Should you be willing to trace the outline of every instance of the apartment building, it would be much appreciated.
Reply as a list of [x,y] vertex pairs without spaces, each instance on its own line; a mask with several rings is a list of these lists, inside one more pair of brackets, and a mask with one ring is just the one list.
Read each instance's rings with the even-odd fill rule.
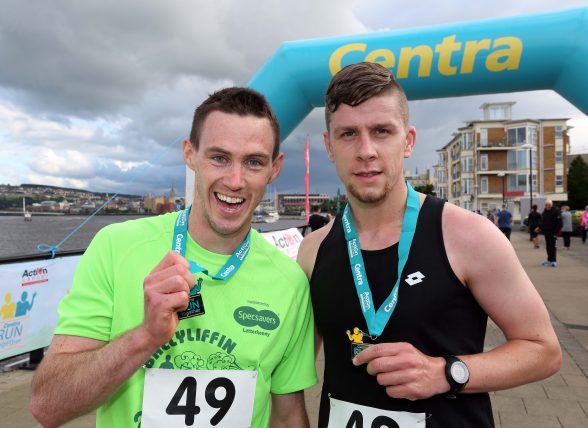
[[480,107],[483,111],[483,120],[468,120],[465,126],[458,129],[447,144],[438,150],[438,163],[434,166],[436,178],[436,191],[438,196],[469,210],[479,210],[485,213],[489,210],[499,208],[505,202],[516,220],[528,214],[531,199],[535,204],[548,198],[557,201],[567,201],[567,167],[566,162],[569,149],[567,118],[549,119],[511,119],[513,102],[500,103],[485,103]]

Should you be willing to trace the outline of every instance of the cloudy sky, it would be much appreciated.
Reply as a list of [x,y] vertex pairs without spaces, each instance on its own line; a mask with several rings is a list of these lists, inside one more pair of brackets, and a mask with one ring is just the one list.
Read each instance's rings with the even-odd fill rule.
[[[536,1],[498,0],[487,2],[416,0],[409,3],[389,0],[314,0],[245,2],[233,0],[197,1],[96,0],[86,1],[3,0],[0,16],[0,184],[40,183],[99,191],[144,194],[165,194],[172,185],[183,195],[186,174],[180,154],[180,143],[190,128],[193,110],[212,90],[231,85],[244,85],[284,41],[338,36],[510,16],[586,5],[585,0]],[[445,145],[464,120],[481,118],[480,104],[495,101],[514,101],[513,118],[570,118],[572,152],[588,152],[588,118],[555,92],[543,91],[410,102],[412,121],[417,129],[417,148],[406,166],[412,171],[430,169],[437,159],[435,150]],[[287,159],[281,175],[273,187],[278,191],[304,191],[302,146],[307,135],[311,137],[311,191],[335,194],[339,184],[322,146],[323,110],[317,109],[287,138],[282,147]]]

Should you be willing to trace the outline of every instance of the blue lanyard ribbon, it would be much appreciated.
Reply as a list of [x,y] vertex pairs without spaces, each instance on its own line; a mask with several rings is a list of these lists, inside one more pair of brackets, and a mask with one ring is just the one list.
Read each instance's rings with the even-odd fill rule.
[[403,219],[402,230],[398,246],[398,276],[392,291],[376,312],[375,309],[362,255],[358,236],[351,217],[349,205],[345,207],[342,218],[342,223],[347,243],[349,259],[353,277],[361,308],[368,327],[369,334],[375,338],[381,334],[388,322],[397,304],[400,281],[404,267],[407,261],[415,231],[420,207],[420,202],[418,194],[407,181],[407,206]]
[[[245,239],[237,249],[232,254],[229,259],[219,270],[216,274],[210,274],[208,270],[192,260],[188,260],[190,267],[190,271],[194,274],[201,273],[215,280],[227,280],[238,271],[249,252],[250,246],[250,239],[251,231],[250,229]],[[178,253],[184,257],[186,256],[186,243],[188,236],[188,220],[191,206],[185,210],[181,211],[176,220],[174,227],[172,246],[172,250]]]

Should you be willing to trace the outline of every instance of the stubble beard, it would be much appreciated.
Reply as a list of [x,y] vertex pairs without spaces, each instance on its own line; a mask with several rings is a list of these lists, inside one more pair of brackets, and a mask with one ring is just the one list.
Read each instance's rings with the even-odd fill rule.
[[392,190],[392,186],[386,184],[380,191],[379,189],[373,190],[366,190],[362,192],[358,189],[352,184],[350,184],[348,189],[349,193],[362,203],[367,203],[371,204],[378,203],[384,200]]

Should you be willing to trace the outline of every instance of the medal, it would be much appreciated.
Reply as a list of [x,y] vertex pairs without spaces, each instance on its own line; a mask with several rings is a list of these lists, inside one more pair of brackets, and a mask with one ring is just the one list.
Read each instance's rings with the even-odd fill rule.
[[202,278],[198,278],[197,282],[190,292],[188,308],[182,311],[178,311],[178,316],[179,320],[193,317],[205,314],[205,311],[202,297],[200,293],[201,287],[203,280]]
[[[190,267],[190,272],[194,274],[201,273],[212,279],[226,281],[238,271],[249,252],[250,246],[251,228],[245,239],[229,258],[227,262],[222,266],[216,274],[210,274],[207,269],[201,266],[194,261],[188,260]],[[172,250],[184,257],[186,256],[186,242],[188,234],[188,220],[191,206],[180,212],[174,226],[174,230],[172,242]],[[199,278],[197,282],[190,292],[188,309],[178,312],[179,320],[205,314],[202,295],[200,293],[203,279]]]
[[356,356],[362,351],[373,344],[364,343],[363,340],[366,336],[373,340],[373,338],[365,333],[357,327],[355,327],[352,332],[349,330],[345,331],[351,343],[351,357],[352,359]]

